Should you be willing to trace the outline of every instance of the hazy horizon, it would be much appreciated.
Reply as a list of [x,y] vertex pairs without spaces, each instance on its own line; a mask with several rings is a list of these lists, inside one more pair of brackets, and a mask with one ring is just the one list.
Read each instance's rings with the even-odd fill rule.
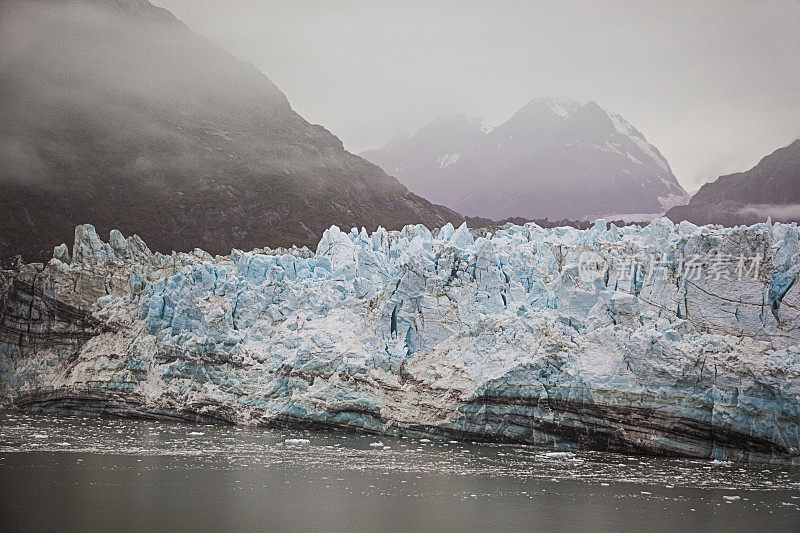
[[309,120],[323,125],[343,140],[346,148],[355,153],[380,146],[395,136],[409,135],[442,114],[463,113],[481,117],[489,127],[498,125],[531,99],[543,96],[596,101],[607,110],[623,115],[665,154],[681,184],[691,191],[722,174],[750,169],[762,157],[800,136],[800,47],[795,33],[800,26],[800,2],[543,2],[293,2],[223,1],[153,0],[171,11],[192,29],[225,47],[238,57],[254,64],[286,94],[295,110]]

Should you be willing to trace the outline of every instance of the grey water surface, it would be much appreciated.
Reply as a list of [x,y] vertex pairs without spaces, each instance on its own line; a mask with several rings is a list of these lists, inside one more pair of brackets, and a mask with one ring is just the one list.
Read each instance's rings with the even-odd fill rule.
[[128,419],[46,415],[17,411],[0,411],[0,531],[459,531],[800,531],[800,466],[639,457],[595,452],[553,453],[543,449],[519,445],[465,443],[419,438],[390,438],[334,431],[297,431]]

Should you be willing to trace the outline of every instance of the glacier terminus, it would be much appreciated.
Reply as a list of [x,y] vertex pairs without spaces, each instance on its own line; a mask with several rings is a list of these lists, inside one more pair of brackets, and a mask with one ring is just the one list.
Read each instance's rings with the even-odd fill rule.
[[767,223],[731,228],[675,224],[662,217],[645,226],[617,227],[600,219],[585,232],[569,227],[544,229],[532,223],[476,230],[448,225],[432,232],[420,224],[397,231],[328,228],[314,252],[306,248],[239,250],[215,258],[198,248],[191,253],[153,254],[141,239],[113,230],[105,243],[90,224],[76,227],[73,249],[60,245],[48,263],[18,264],[0,275],[0,394],[6,404],[23,408],[256,425],[347,428],[377,434],[528,443],[561,450],[588,449],[644,454],[800,463],[800,249],[796,224]]

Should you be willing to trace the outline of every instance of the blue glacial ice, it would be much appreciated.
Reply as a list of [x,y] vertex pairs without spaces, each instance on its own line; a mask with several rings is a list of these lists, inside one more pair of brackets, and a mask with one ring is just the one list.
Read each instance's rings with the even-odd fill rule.
[[0,339],[0,390],[6,402],[22,407],[90,411],[125,415],[219,420],[242,424],[331,426],[385,434],[424,434],[437,437],[511,441],[546,445],[563,450],[585,448],[638,453],[799,462],[800,410],[800,250],[796,225],[766,223],[748,227],[699,227],[662,218],[645,227],[618,227],[601,220],[585,232],[569,227],[545,229],[533,224],[476,230],[448,225],[432,232],[421,224],[394,231],[328,228],[314,252],[306,249],[255,250],[214,257],[201,250],[167,255],[152,253],[140,239],[112,231],[106,244],[89,224],[77,227],[72,252],[61,244],[48,264],[28,264],[2,274],[3,327]]

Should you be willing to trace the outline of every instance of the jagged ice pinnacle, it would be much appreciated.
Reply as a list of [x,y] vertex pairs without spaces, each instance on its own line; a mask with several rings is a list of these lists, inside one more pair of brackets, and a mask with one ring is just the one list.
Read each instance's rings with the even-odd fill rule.
[[736,228],[700,227],[661,218],[646,226],[617,227],[598,220],[590,230],[507,225],[492,232],[448,225],[433,233],[420,224],[392,232],[327,229],[314,253],[307,249],[255,250],[214,257],[198,249],[192,253],[152,254],[141,240],[112,230],[109,243],[101,242],[91,225],[78,226],[72,253],[62,244],[48,264],[28,264],[2,273],[3,312],[0,333],[0,391],[7,402],[23,407],[56,408],[140,416],[212,419],[244,424],[296,424],[343,427],[383,434],[412,433],[640,453],[797,462],[800,415],[800,286],[797,282],[800,261],[797,226],[768,223]]

